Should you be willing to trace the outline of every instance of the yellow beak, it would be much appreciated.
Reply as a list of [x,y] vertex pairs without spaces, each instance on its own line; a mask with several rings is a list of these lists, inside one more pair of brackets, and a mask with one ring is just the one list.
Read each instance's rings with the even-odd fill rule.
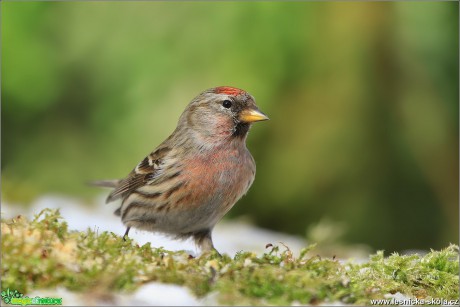
[[240,121],[250,123],[260,121],[269,120],[269,118],[267,116],[257,109],[246,109],[241,111],[239,117]]

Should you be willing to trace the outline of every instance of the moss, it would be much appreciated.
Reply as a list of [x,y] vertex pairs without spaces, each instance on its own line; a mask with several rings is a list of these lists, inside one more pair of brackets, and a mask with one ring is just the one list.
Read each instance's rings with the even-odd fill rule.
[[353,304],[368,304],[370,299],[383,298],[385,294],[400,292],[411,297],[456,299],[459,295],[459,253],[458,246],[452,245],[440,251],[432,251],[424,256],[392,254],[386,258],[381,250],[370,257],[367,263],[359,264],[314,256],[314,245],[307,247],[296,258],[287,246],[269,246],[266,253],[259,257],[252,252],[238,252],[233,259],[226,255],[220,257],[215,253],[209,253],[194,259],[183,251],[173,252],[158,248],[153,248],[148,244],[140,246],[131,240],[124,241],[112,232],[99,233],[89,229],[85,232],[70,231],[58,211],[44,210],[31,221],[20,216],[10,220],[2,220],[2,260],[1,267],[2,289],[12,288],[24,294],[36,289],[54,288],[58,285],[77,292],[120,293],[130,293],[146,282],[156,281],[186,286],[199,298],[213,292],[218,293],[218,299],[222,304],[254,305],[313,304],[338,301]]

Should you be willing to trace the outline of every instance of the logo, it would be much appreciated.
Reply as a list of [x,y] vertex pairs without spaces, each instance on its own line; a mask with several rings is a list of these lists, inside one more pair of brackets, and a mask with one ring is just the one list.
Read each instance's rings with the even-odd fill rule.
[[16,290],[10,290],[9,287],[6,291],[2,291],[1,294],[2,299],[5,304],[26,306],[29,305],[62,305],[62,298],[57,298],[43,297],[45,298],[38,297],[30,298],[26,296],[23,296],[23,294]]

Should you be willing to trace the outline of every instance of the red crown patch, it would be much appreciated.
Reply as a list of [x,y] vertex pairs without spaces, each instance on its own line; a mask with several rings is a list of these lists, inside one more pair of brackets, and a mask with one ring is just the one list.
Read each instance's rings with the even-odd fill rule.
[[224,86],[219,87],[215,88],[215,93],[220,94],[225,94],[234,96],[247,93],[245,91],[237,88]]

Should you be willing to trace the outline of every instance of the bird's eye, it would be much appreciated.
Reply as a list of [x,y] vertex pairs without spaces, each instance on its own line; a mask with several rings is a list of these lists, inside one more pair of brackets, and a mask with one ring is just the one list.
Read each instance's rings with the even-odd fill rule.
[[222,102],[222,106],[225,108],[230,108],[232,106],[232,102],[229,100],[225,100]]

